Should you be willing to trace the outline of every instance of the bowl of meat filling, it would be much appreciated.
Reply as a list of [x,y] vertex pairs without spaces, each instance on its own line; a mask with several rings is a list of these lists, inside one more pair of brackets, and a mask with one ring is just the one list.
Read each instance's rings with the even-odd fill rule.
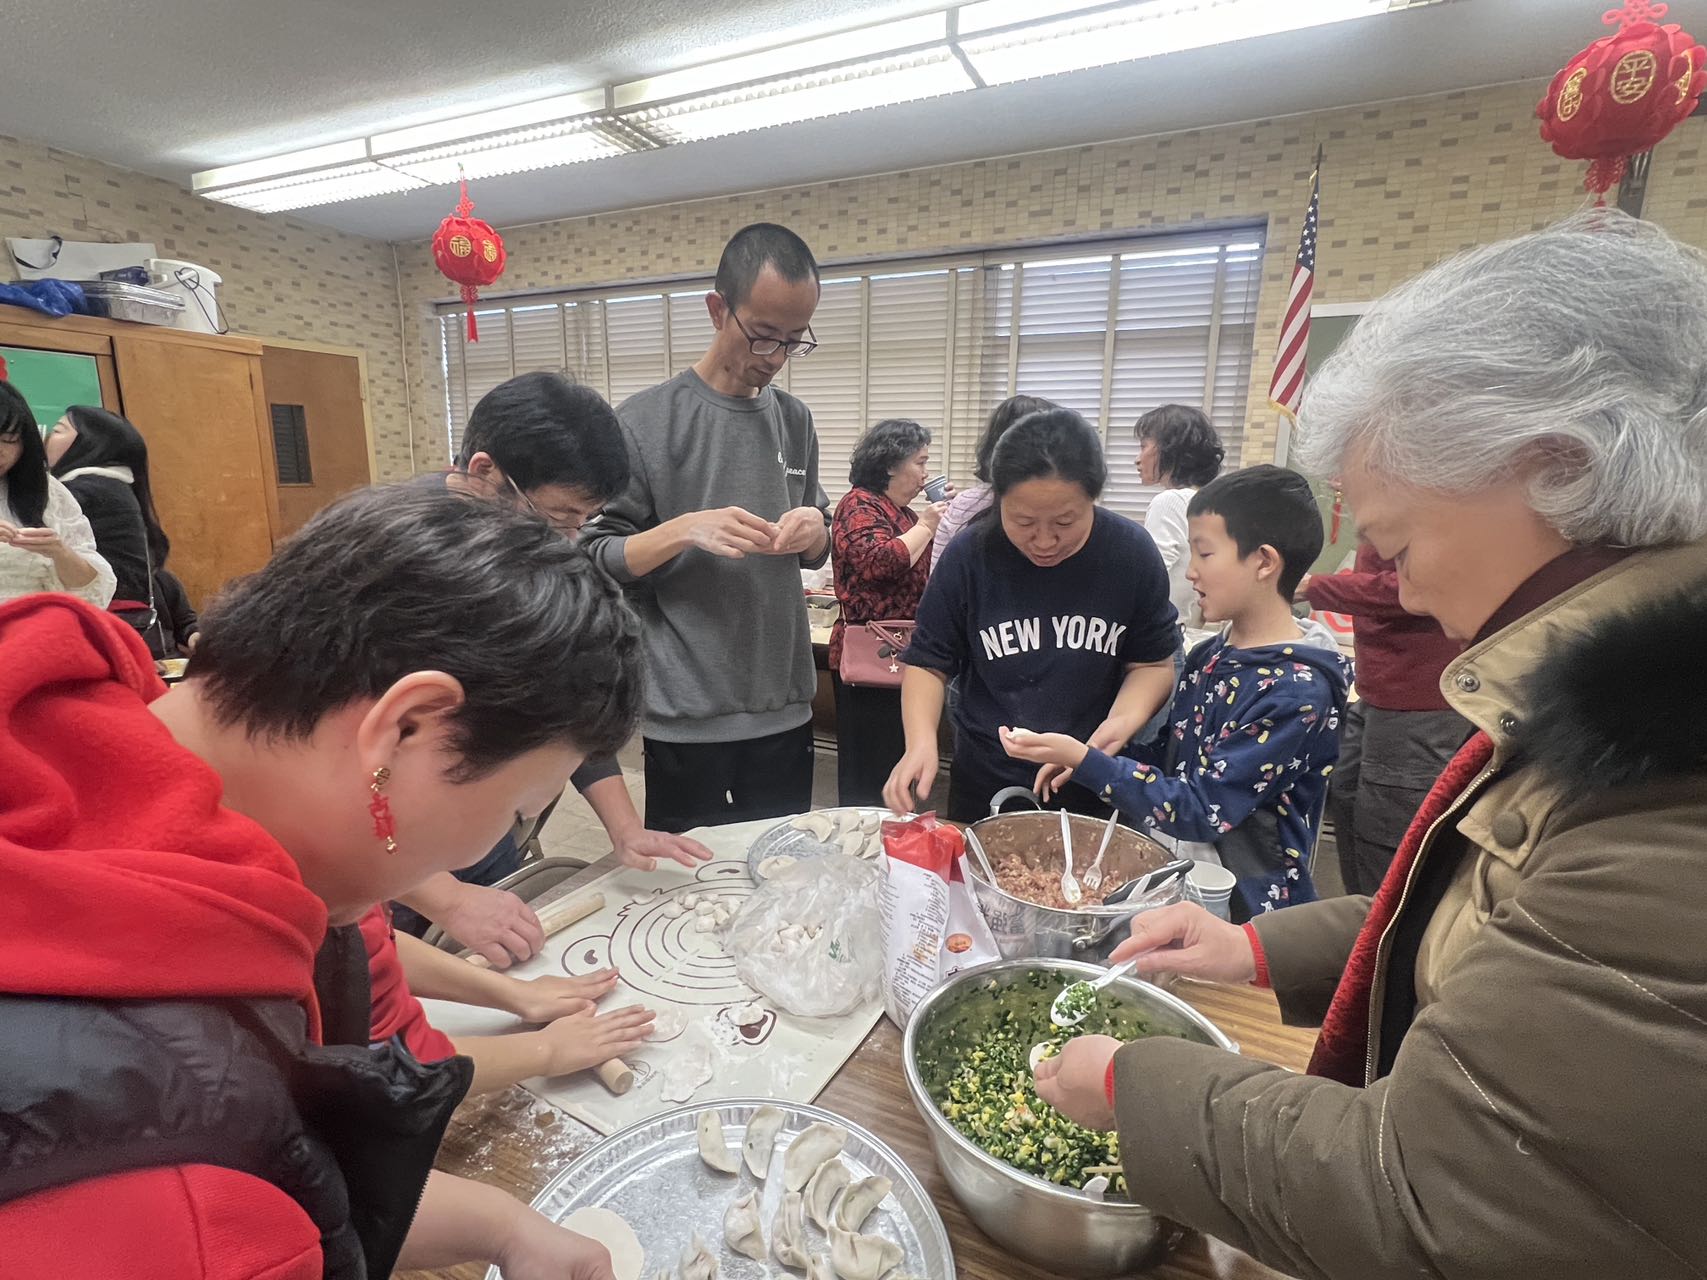
[[[1034,811],[998,813],[970,827],[989,859],[997,881],[991,885],[976,858],[969,859],[972,889],[1004,959],[1047,957],[1101,962],[1128,935],[1130,921],[1137,913],[1185,900],[1184,884],[1179,878],[1139,899],[1108,906],[1102,900],[1129,881],[1173,862],[1175,855],[1159,842],[1123,826],[1116,826],[1102,864],[1103,881],[1099,892],[1086,891],[1078,906],[1068,906],[1060,888],[1064,864],[1059,813]],[[1070,820],[1075,870],[1081,875],[1096,857],[1105,822],[1075,814]]]

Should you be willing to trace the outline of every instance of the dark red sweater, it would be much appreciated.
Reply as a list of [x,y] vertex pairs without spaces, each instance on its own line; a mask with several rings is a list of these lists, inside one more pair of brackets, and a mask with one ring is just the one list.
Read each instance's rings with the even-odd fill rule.
[[1344,614],[1352,618],[1356,649],[1356,686],[1358,697],[1373,707],[1397,711],[1435,711],[1448,709],[1438,684],[1445,666],[1463,650],[1460,645],[1448,638],[1432,618],[1407,613],[1400,604],[1395,563],[1380,558],[1368,544],[1360,546],[1352,571],[1312,577],[1305,595],[1313,609]]

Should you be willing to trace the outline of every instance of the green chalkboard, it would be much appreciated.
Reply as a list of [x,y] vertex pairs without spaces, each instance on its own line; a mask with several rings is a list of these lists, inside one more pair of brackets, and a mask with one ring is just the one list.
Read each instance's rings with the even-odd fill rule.
[[[1311,567],[1312,573],[1334,573],[1346,565],[1356,551],[1355,526],[1349,509],[1343,506],[1337,540],[1333,536],[1332,510],[1334,498],[1332,486],[1323,481],[1313,479],[1312,484],[1322,513],[1324,542],[1322,553]],[[1321,365],[1357,323],[1357,315],[1313,315],[1307,349],[1307,369],[1314,370]]]
[[98,365],[94,356],[0,346],[0,356],[6,363],[9,381],[24,395],[44,432],[53,426],[71,405],[102,405],[102,396]]

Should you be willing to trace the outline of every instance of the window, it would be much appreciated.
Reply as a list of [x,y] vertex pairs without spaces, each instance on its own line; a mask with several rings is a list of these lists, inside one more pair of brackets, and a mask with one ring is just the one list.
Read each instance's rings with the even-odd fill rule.
[[[1015,252],[878,264],[827,275],[813,326],[820,345],[812,355],[789,361],[778,383],[812,409],[820,440],[822,481],[833,502],[846,490],[849,458],[862,431],[888,416],[917,419],[933,431],[935,465],[963,484],[970,482],[977,440],[993,405],[1018,392],[1042,396],[1077,410],[1100,429],[1108,452],[1111,476],[1106,503],[1141,518],[1153,493],[1138,481],[1132,424],[1143,411],[1171,401],[1202,406],[1222,433],[1230,466],[1238,465],[1250,376],[1263,247],[1257,231],[1157,236],[1027,253]],[[590,290],[478,309],[481,343],[465,343],[466,310],[448,303],[440,313],[448,440],[454,454],[468,411],[485,391],[516,372],[561,369],[618,402],[697,361],[712,333],[704,302],[708,280],[661,287]]]
[[287,404],[271,404],[270,411],[278,485],[313,485],[313,479],[304,406]]

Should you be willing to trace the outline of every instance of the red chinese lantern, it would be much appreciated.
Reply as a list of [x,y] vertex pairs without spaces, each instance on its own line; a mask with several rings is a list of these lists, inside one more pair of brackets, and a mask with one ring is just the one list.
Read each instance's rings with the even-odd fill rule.
[[461,197],[455,213],[441,223],[431,242],[436,265],[445,276],[460,286],[460,297],[469,306],[467,332],[470,343],[479,341],[473,305],[478,299],[478,288],[491,285],[502,273],[508,258],[501,237],[487,222],[470,216],[474,207],[468,195],[466,180],[460,183]]
[[1676,24],[1658,25],[1670,6],[1650,0],[1626,0],[1622,9],[1604,12],[1603,23],[1620,27],[1617,34],[1599,39],[1571,59],[1557,74],[1537,108],[1543,137],[1562,158],[1591,161],[1584,188],[1602,195],[1622,180],[1630,156],[1650,149],[1693,112],[1703,92],[1707,52]]

